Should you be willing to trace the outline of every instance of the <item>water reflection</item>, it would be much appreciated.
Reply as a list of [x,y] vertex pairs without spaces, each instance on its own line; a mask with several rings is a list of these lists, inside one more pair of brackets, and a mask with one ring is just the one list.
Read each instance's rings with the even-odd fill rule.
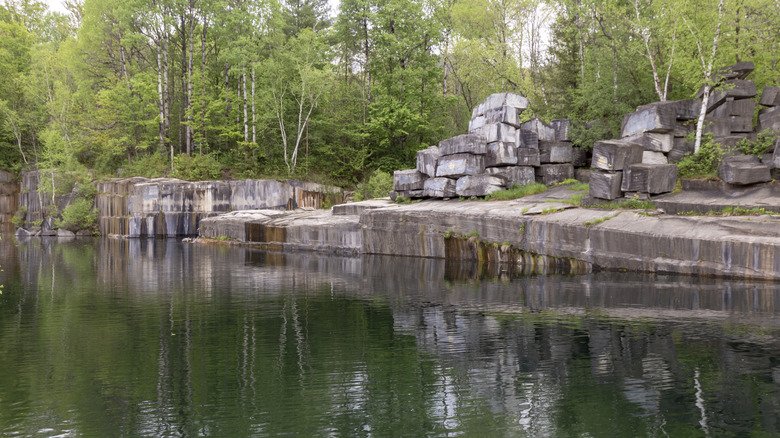
[[475,435],[580,436],[733,435],[778,434],[779,376],[778,284],[655,275],[615,274],[521,276],[490,269],[456,269],[441,260],[381,257],[350,258],[261,252],[252,249],[183,244],[174,240],[74,240],[34,239],[0,244],[5,292],[0,298],[0,386],[0,429],[9,436],[273,436],[281,434],[356,436],[424,436]]

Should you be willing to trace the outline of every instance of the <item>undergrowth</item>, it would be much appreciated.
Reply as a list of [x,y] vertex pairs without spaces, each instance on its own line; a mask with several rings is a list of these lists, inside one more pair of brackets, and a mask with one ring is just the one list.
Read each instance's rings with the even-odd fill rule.
[[546,185],[538,183],[532,183],[525,185],[515,185],[509,189],[497,191],[485,197],[486,200],[511,200],[531,195],[545,192],[548,188]]

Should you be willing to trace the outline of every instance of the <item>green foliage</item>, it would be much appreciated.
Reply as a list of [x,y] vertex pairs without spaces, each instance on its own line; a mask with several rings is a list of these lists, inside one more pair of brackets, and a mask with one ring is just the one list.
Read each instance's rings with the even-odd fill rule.
[[737,143],[736,148],[737,150],[746,155],[753,155],[759,157],[759,158],[765,154],[773,152],[778,136],[774,132],[766,130],[758,133],[756,141],[751,141],[747,138],[742,139]]
[[514,185],[511,189],[503,190],[492,193],[485,198],[488,200],[510,200],[519,198],[530,195],[541,193],[546,191],[548,187],[546,185],[538,183],[533,183],[521,186],[519,185]]
[[15,213],[11,220],[12,223],[15,228],[23,227],[25,221],[27,210],[28,212],[27,206],[20,206],[18,210]]
[[580,191],[588,191],[589,189],[589,183],[587,183],[576,181],[569,187],[567,187],[567,190]]
[[389,173],[376,169],[365,184],[358,184],[355,194],[355,201],[360,201],[370,199],[387,197],[393,189],[393,176]]
[[678,176],[682,178],[709,177],[717,176],[717,168],[725,153],[723,146],[714,142],[710,134],[703,136],[700,148],[697,153],[688,153],[677,163],[678,171]]
[[93,203],[90,199],[79,198],[63,210],[62,215],[62,219],[55,220],[55,227],[65,229],[75,232],[81,230],[94,228],[97,223],[98,214],[97,209],[93,208]]
[[185,155],[174,156],[173,169],[170,174],[171,177],[190,181],[215,180],[222,177],[222,165],[211,154],[195,155]]
[[779,214],[776,212],[768,211],[764,208],[756,207],[748,209],[735,206],[727,207],[721,210],[710,210],[705,213],[700,213],[692,211],[677,213],[681,216],[749,216],[772,215]]
[[160,153],[154,153],[150,154],[144,154],[136,156],[131,162],[125,164],[121,169],[120,176],[137,176],[149,178],[161,177],[166,175],[170,168],[169,158]]
[[606,216],[589,221],[584,222],[585,227],[589,227],[603,223],[619,215],[621,213],[619,212],[615,214],[610,216]]

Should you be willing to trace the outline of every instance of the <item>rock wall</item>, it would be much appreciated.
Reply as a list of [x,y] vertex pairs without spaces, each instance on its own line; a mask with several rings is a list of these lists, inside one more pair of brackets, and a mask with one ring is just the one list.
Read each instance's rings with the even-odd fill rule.
[[0,170],[0,232],[6,233],[13,232],[12,218],[18,209],[20,186],[13,175],[9,172]]

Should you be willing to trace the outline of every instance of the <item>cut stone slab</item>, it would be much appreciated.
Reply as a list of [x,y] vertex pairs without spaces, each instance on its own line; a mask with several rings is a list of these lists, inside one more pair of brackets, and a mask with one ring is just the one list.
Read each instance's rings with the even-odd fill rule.
[[590,176],[589,187],[589,193],[591,197],[608,200],[616,199],[622,196],[621,188],[621,184],[623,176],[623,172],[592,171]]
[[62,229],[58,229],[56,233],[57,237],[62,238],[75,238],[76,234],[76,233],[73,232],[68,230]]
[[440,156],[440,152],[439,148],[435,146],[430,147],[417,152],[417,170],[429,177],[435,177],[437,163]]
[[572,164],[575,168],[580,167],[584,167],[588,166],[587,153],[585,149],[578,147],[572,147],[572,161],[571,159]]
[[504,142],[495,142],[487,144],[487,153],[485,159],[485,163],[486,167],[507,166],[513,166],[517,164],[518,160],[517,153],[516,154],[517,148],[514,142],[510,143]]
[[664,153],[660,152],[648,151],[644,151],[643,154],[642,163],[649,164],[668,164],[668,158]]
[[653,164],[642,163],[629,166],[625,171],[621,187],[621,190],[625,192],[641,192],[653,194],[658,194],[671,192],[674,188],[677,180],[677,166],[673,164]]
[[506,93],[497,93],[489,96],[481,103],[474,108],[472,112],[472,119],[485,114],[487,111],[499,109],[505,106],[512,107],[521,110],[527,109],[530,105],[530,101],[525,97],[516,93],[504,92]]
[[575,169],[575,179],[581,182],[587,183],[591,180],[590,179],[591,174],[599,171],[596,170],[581,168],[577,169]]
[[527,166],[512,166],[508,167],[495,167],[486,169],[487,174],[503,179],[505,182],[505,187],[510,188],[514,185],[526,185],[535,182],[535,172],[533,167]]
[[554,119],[550,121],[550,126],[552,126],[555,131],[555,140],[560,141],[571,141],[570,135],[570,131],[572,126],[572,119]]
[[732,101],[730,107],[731,110],[729,115],[734,116],[749,117],[751,120],[755,112],[756,105],[756,101],[752,99],[741,99]]
[[359,216],[364,211],[372,209],[389,207],[398,205],[386,199],[373,199],[369,200],[335,205],[330,209],[333,216]]
[[431,178],[426,180],[424,184],[424,196],[434,198],[447,198],[456,196],[456,180],[443,177],[439,177],[435,178]]
[[528,149],[539,149],[539,137],[536,131],[521,128],[518,132],[518,147]]
[[659,102],[659,103],[640,106],[636,112],[627,114],[623,118],[621,132],[621,137],[627,137],[636,134],[647,132],[664,133],[671,132],[675,129],[677,109],[675,105],[665,102]]
[[760,132],[765,130],[780,131],[780,106],[778,107],[772,107],[761,110],[759,114],[759,122],[756,131]]
[[524,129],[532,131],[536,133],[539,140],[545,140],[554,141],[556,138],[556,130],[551,126],[545,123],[538,118],[534,118],[521,124],[521,129]]
[[674,137],[672,133],[655,133],[643,132],[645,133],[636,134],[622,138],[622,140],[631,142],[641,144],[645,151],[668,152],[672,149],[674,141]]
[[725,136],[729,136],[731,133],[731,119],[727,117],[717,118],[708,116],[705,120],[703,131],[705,133],[711,133],[714,137]]
[[675,101],[675,108],[676,116],[677,120],[682,120],[684,121],[697,119],[700,113],[701,107],[701,101],[697,99],[687,99],[685,100]]
[[458,178],[462,176],[480,174],[484,173],[485,166],[484,159],[484,155],[462,154],[457,154],[440,157],[436,175],[438,177],[447,177]]
[[[736,99],[743,99],[755,97],[757,95],[755,82],[751,81],[738,79],[733,79],[725,81],[714,90],[711,94],[708,103],[708,112],[712,111],[725,102],[728,98],[732,97]],[[703,96],[704,85],[696,96],[699,97]]]
[[559,202],[546,202],[534,205],[523,212],[522,215],[526,216],[530,216],[553,213],[554,212],[561,211],[573,208],[576,208],[576,206],[570,204]]
[[752,116],[730,116],[730,129],[731,133],[747,133],[752,132],[753,128],[752,121]]
[[780,169],[780,138],[779,138],[775,141],[774,145],[770,168]]
[[645,192],[627,192],[624,194],[624,198],[630,200],[649,200],[650,198],[650,194]]
[[484,137],[486,143],[491,143],[500,141],[512,143],[517,143],[517,128],[513,127],[513,126],[501,123],[493,123],[491,124],[486,124],[475,131],[475,133]]
[[399,195],[407,199],[415,199],[424,198],[424,190],[420,189],[420,190],[397,191],[391,192],[391,198],[394,202]]
[[516,128],[520,127],[519,117],[523,110],[510,106],[504,106],[498,109],[493,109],[486,111],[484,115],[486,124],[499,123],[507,124]]
[[632,164],[641,163],[643,152],[643,145],[623,140],[603,140],[594,143],[593,151],[593,155],[591,167],[609,171],[620,171]]
[[416,169],[411,169],[409,170],[403,170],[395,171],[393,176],[394,182],[393,186],[395,191],[422,190],[424,185],[425,175]]
[[562,164],[543,164],[539,167],[535,169],[536,182],[547,185],[552,185],[574,177],[574,169],[571,163],[566,163]]
[[472,175],[459,178],[456,183],[456,194],[459,196],[469,197],[474,196],[478,197],[485,196],[496,191],[503,190],[505,182],[500,178],[485,174],[479,175]]
[[746,79],[749,74],[755,70],[755,64],[751,61],[744,61],[722,68],[711,76],[712,81],[716,83],[722,80],[741,79]]
[[486,118],[484,115],[480,115],[469,120],[468,133],[474,133],[478,131],[478,129],[482,127],[487,123]]
[[516,149],[517,161],[517,166],[532,166],[537,167],[541,165],[540,158],[540,154],[538,149],[533,149],[520,147]]
[[760,163],[758,157],[752,156],[730,156],[723,159],[718,167],[718,176],[728,184],[745,185],[771,181],[771,174],[769,166]]
[[571,143],[565,142],[539,140],[539,151],[541,163],[570,163],[572,160],[572,147]]
[[476,133],[475,133],[456,136],[439,142],[439,148],[440,156],[445,156],[464,153],[483,155],[486,153],[486,146],[487,142],[484,136]]
[[780,106],[780,87],[772,86],[765,86],[760,99],[758,103],[764,106]]

